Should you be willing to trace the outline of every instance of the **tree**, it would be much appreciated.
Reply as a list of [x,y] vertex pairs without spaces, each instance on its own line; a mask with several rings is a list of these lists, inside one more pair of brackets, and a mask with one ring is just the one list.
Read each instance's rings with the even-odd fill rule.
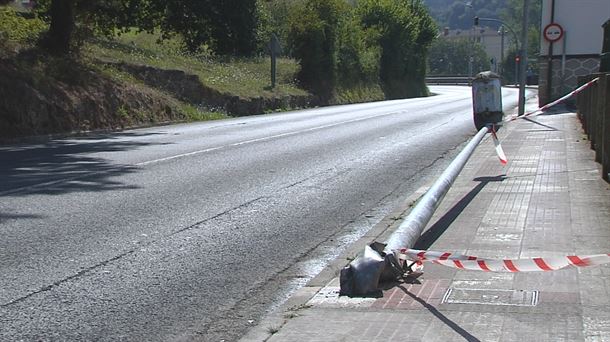
[[39,0],[39,11],[50,20],[50,29],[45,40],[45,46],[55,53],[68,53],[85,39],[93,35],[113,35],[117,30],[126,30],[134,27],[141,30],[150,31],[160,28],[165,38],[178,33],[184,38],[186,48],[191,51],[196,51],[204,44],[217,53],[223,55],[249,55],[255,53],[258,16],[256,0],[196,0],[175,0],[171,1],[159,0]]
[[116,29],[124,30],[134,26],[140,26],[149,29],[154,28],[155,24],[149,21],[150,17],[146,17],[150,14],[149,8],[152,0],[147,1],[131,0],[39,0],[37,4],[37,12],[50,22],[49,30],[43,40],[43,46],[53,53],[58,54],[67,54],[78,49],[83,40],[95,34],[113,35]]
[[427,88],[425,84],[426,60],[427,50],[437,33],[437,28],[422,2],[418,0],[364,0],[358,3],[358,9],[362,23],[366,29],[374,33],[381,48],[379,77],[383,91],[388,99],[422,96],[427,95]]
[[472,55],[473,60],[472,62],[473,74],[480,71],[489,70],[490,64],[490,59],[481,44],[473,42],[467,39],[452,40],[439,38],[430,47],[428,59],[428,66],[429,74],[434,75],[469,75],[469,60]]
[[72,45],[72,41],[75,25],[75,16],[74,12],[75,8],[75,0],[51,0],[49,15],[51,20],[48,34],[45,40],[44,44],[50,52],[58,54],[66,54],[70,52]]
[[[527,46],[528,56],[534,56],[538,54],[540,45],[539,41],[540,37],[540,31],[542,7],[541,1],[530,1],[529,11],[528,34],[528,48]],[[502,20],[515,31],[520,38],[522,34],[523,2],[523,0],[507,0],[507,5],[501,15]]]
[[221,1],[213,0],[176,0],[172,1],[152,0],[154,12],[165,14],[161,20],[161,28],[166,35],[177,33],[183,37],[188,50],[195,51],[205,44],[219,55],[250,55],[255,52],[257,39],[256,35],[258,22],[257,0],[225,0]]
[[373,36],[367,34],[353,8],[350,7],[350,11],[345,13],[341,17],[339,22],[337,44],[337,76],[341,87],[346,88],[356,87],[373,83],[378,83],[379,73],[379,65],[380,49]]
[[[449,27],[452,29],[460,29],[465,30],[471,28],[473,23],[472,18],[475,16],[499,19],[498,13],[505,8],[507,0],[425,0],[425,3],[428,5],[433,16],[440,26],[445,27]],[[490,22],[488,25],[495,28],[499,25]]]
[[308,0],[305,3],[295,6],[289,18],[290,26],[288,36],[289,46],[295,58],[299,60],[301,67],[297,77],[303,86],[317,95],[322,103],[327,103],[332,97],[337,83],[337,56],[336,49],[340,16],[347,6],[343,0]]

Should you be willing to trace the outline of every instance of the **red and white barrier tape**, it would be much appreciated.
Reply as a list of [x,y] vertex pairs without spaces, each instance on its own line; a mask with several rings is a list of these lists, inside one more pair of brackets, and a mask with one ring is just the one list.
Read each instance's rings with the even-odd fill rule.
[[495,148],[496,153],[500,161],[503,165],[505,165],[509,162],[504,152],[496,133],[495,128],[491,127],[491,132]]
[[[599,80],[599,78],[596,78],[579,87],[573,91],[558,99],[541,107],[534,111],[526,113],[522,116],[518,116],[514,115],[505,119],[504,122],[509,122],[531,116],[535,116],[541,114],[545,111],[554,106],[564,101],[577,94],[583,90],[587,88]],[[496,152],[497,155],[503,165],[507,164],[508,160],[503,150],[499,140],[493,126],[491,131]]]
[[413,261],[418,263],[425,262],[430,262],[449,267],[466,270],[493,272],[530,272],[553,271],[565,268],[569,266],[584,267],[600,265],[610,263],[610,254],[606,254],[583,256],[572,256],[541,258],[505,260],[480,258],[472,256],[438,252],[409,249],[402,249],[397,257],[402,260]]
[[556,100],[541,107],[534,111],[526,113],[521,116],[511,116],[504,121],[508,122],[513,121],[525,117],[538,115],[549,109],[549,108],[558,104],[564,101],[577,94],[583,90],[589,87],[593,84],[599,80],[599,77],[592,80],[579,87],[573,91]]

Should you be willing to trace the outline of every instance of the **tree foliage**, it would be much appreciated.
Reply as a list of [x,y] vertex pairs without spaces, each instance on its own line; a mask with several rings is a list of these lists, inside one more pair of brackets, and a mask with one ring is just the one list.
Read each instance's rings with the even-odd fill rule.
[[126,30],[134,27],[146,31],[152,31],[159,28],[165,37],[177,34],[181,35],[188,50],[195,51],[205,45],[217,54],[224,55],[252,55],[255,51],[258,20],[257,0],[196,0],[175,0],[171,1],[159,0],[39,0],[39,12],[50,21],[50,29],[46,41],[51,50],[61,53],[69,52],[85,38],[95,35],[112,35],[118,30]]
[[366,29],[374,32],[381,50],[379,76],[382,88],[387,98],[392,99],[427,95],[427,90],[425,83],[426,61],[427,50],[437,33],[437,28],[422,2],[417,0],[365,0],[360,2],[358,10],[363,24]]
[[318,96],[321,102],[329,102],[338,88],[358,87],[379,83],[388,99],[426,95],[425,78],[427,50],[437,33],[437,29],[422,0],[199,0],[39,0],[39,12],[50,21],[50,29],[45,40],[47,46],[56,53],[65,53],[75,50],[84,39],[94,36],[113,36],[118,33],[134,29],[148,32],[160,31],[162,40],[178,34],[186,49],[193,52],[203,48],[218,55],[245,56],[267,52],[267,43],[272,33],[276,33],[284,44],[284,51],[299,60],[301,67],[298,77],[301,84]]
[[[468,29],[472,27],[473,23],[473,17],[476,16],[496,19],[500,19],[499,14],[507,5],[507,0],[443,0],[425,0],[426,5],[430,8],[430,12],[441,27],[448,27],[452,29]],[[497,28],[498,24],[489,23],[490,27]]]
[[95,35],[104,35],[111,36],[118,30],[126,30],[132,27],[141,27],[152,31],[155,25],[151,20],[151,0],[38,0],[36,10],[40,17],[50,22],[50,28],[42,42],[49,51],[59,54],[64,54],[77,51],[83,41],[88,38]]
[[[529,57],[539,54],[540,42],[540,31],[542,7],[541,1],[530,1],[528,25],[528,45],[527,49]],[[502,12],[501,15],[502,20],[516,32],[520,40],[522,33],[523,7],[523,0],[507,0],[507,5]]]
[[204,44],[217,54],[224,55],[235,55],[244,56],[254,54],[256,47],[256,36],[258,21],[257,0],[199,0],[195,1],[189,0],[176,0],[172,1],[156,0],[148,0],[152,2],[153,13],[162,13],[160,27],[166,35],[174,33],[180,34],[183,38],[186,46],[190,51],[196,51]]
[[379,76],[379,59],[381,50],[376,42],[376,34],[368,34],[361,24],[359,17],[354,9],[350,7],[350,12],[344,14],[339,22],[337,48],[337,70],[339,82],[343,88],[355,87],[378,82]]
[[477,73],[481,71],[489,70],[490,66],[490,59],[480,43],[474,43],[470,40],[466,39],[451,40],[447,39],[437,39],[431,46],[429,52],[429,73],[432,75],[461,75],[465,76],[469,75],[469,69],[470,57],[472,56],[473,60],[472,62],[473,74]]
[[301,67],[298,77],[302,85],[312,91],[324,102],[328,102],[332,96],[336,87],[337,77],[337,42],[339,21],[342,11],[346,9],[346,3],[342,0],[308,0],[303,3],[294,7],[290,16],[290,26],[288,34],[289,45],[294,57],[300,61]]

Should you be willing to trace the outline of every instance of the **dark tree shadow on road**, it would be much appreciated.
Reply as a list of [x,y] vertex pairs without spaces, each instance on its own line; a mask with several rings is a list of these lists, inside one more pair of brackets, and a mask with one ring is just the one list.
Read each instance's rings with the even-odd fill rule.
[[56,195],[73,192],[94,191],[107,191],[121,189],[132,189],[137,187],[115,180],[120,176],[136,172],[140,169],[135,166],[115,163],[95,154],[133,150],[152,144],[136,138],[158,133],[139,134],[135,133],[110,133],[93,135],[81,138],[52,140],[41,144],[0,146],[0,197],[9,196],[22,196],[34,194]]
[[432,225],[429,229],[425,231],[415,244],[414,249],[423,250],[429,249],[434,242],[442,235],[459,216],[487,184],[491,182],[502,182],[506,177],[507,176],[503,175],[492,177],[478,177],[473,180],[480,182],[444,215]]

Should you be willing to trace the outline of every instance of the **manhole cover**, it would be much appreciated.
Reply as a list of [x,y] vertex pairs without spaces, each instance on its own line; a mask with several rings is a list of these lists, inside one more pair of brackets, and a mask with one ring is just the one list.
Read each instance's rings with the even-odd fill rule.
[[538,299],[539,291],[513,290],[487,289],[471,289],[449,288],[442,299],[442,303],[453,304],[474,304],[491,305],[514,306],[536,306],[538,303]]

